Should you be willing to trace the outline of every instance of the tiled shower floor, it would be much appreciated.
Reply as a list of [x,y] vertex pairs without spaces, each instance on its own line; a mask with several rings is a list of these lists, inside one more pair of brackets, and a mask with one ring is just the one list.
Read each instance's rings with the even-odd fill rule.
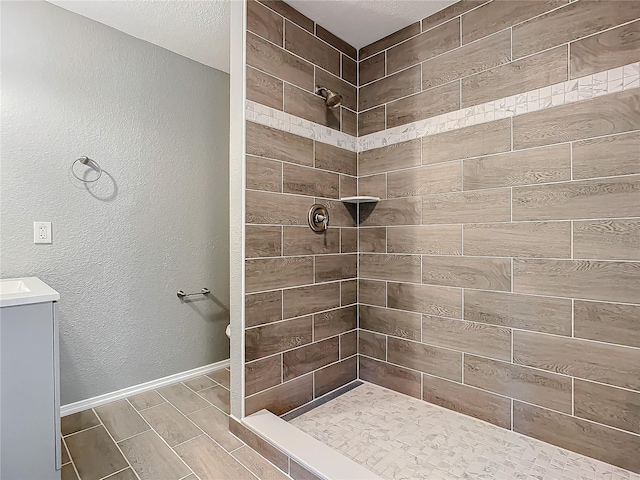
[[366,383],[291,420],[290,423],[386,479],[402,479],[455,480],[460,479],[531,480],[562,479],[597,480],[640,479],[639,475],[581,455],[397,393],[377,386]]

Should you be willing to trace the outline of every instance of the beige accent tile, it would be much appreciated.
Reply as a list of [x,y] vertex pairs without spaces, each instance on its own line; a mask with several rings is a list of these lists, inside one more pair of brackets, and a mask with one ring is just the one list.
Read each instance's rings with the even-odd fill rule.
[[359,292],[359,302],[365,304],[382,306],[386,306],[386,282],[382,281],[370,280],[358,278]]
[[640,116],[636,115],[640,107],[640,94],[638,88],[603,96],[583,101],[545,109],[513,117],[513,149],[520,149],[619,133],[640,129]]
[[367,176],[358,178],[358,194],[365,196],[375,196],[383,199],[387,198],[387,174],[379,174],[377,175]]
[[340,76],[340,53],[317,38],[291,22],[285,21],[285,48],[289,51],[322,68],[336,75]]
[[526,187],[518,187],[513,189],[513,220],[564,220],[588,218],[609,218],[637,216],[639,212],[640,176],[630,176],[607,179],[586,180],[555,184]]
[[338,255],[329,255],[317,256],[315,259],[315,279],[316,283],[338,280],[348,279],[357,277],[358,265],[358,259],[356,254],[349,255],[343,254]]
[[186,415],[202,408],[210,406],[208,403],[190,389],[180,383],[178,383],[157,389],[157,392],[181,412]]
[[212,386],[215,385],[215,382],[205,375],[203,375],[183,382],[182,383],[186,386],[194,391],[199,392],[197,391],[203,390]]
[[170,404],[166,403],[161,405],[147,409],[141,413],[144,418],[153,428],[156,433],[165,440],[170,447],[172,447],[188,440],[202,434],[202,432],[196,427],[182,414]]
[[568,143],[549,147],[538,148],[472,159],[464,160],[464,190],[471,190],[507,186],[526,185],[571,180],[571,147]]
[[344,359],[353,355],[357,354],[357,331],[352,331],[347,333],[340,335],[340,358]]
[[359,259],[359,276],[365,278],[385,280],[393,280],[420,283],[421,260],[419,255],[397,255],[375,254],[360,254]]
[[340,282],[320,284],[304,287],[290,289],[283,291],[284,313],[285,318],[289,318],[336,308],[340,306]]
[[95,411],[105,427],[116,442],[132,436],[136,435],[149,429],[149,425],[140,416],[127,400],[120,400],[95,408]]
[[358,283],[356,279],[352,279],[354,280],[341,281],[341,306],[351,305],[357,303],[358,299]]
[[441,85],[414,95],[391,102],[386,105],[387,128],[391,128],[429,118],[445,113],[458,110],[460,107],[460,86],[459,82],[452,82],[447,84]]
[[325,340],[315,342],[287,352],[283,353],[283,382],[288,381],[338,361],[340,357],[339,348],[339,337],[333,337]]
[[415,196],[458,191],[462,190],[462,161],[455,161],[444,163],[424,166],[400,171],[387,173],[387,194],[389,198]]
[[361,330],[366,330],[417,341],[421,341],[421,317],[418,313],[404,312],[390,309],[364,305],[359,305],[359,326]]
[[324,99],[320,96],[289,84],[285,83],[284,88],[284,111],[294,116],[303,118],[312,122],[327,126],[335,130],[340,130],[340,109],[327,109]]
[[387,69],[388,73],[396,72],[408,66],[416,64],[460,46],[460,19],[457,18],[421,34],[401,44],[395,46],[388,50],[387,55]]
[[63,436],[64,436],[99,425],[100,421],[93,410],[89,409],[73,414],[61,417],[61,431]]
[[245,319],[246,327],[256,326],[264,323],[268,323],[282,319],[282,291],[275,291],[249,295],[245,295]]
[[282,253],[282,228],[279,226],[265,226],[247,225],[245,228],[245,258],[268,257],[280,256]]
[[378,334],[361,329],[358,332],[358,352],[363,355],[384,361],[386,360],[386,348],[387,336]]
[[597,459],[636,472],[640,471],[640,457],[636,454],[640,449],[640,437],[549,410],[515,401],[513,407],[514,431]]
[[576,379],[574,388],[575,416],[583,418],[638,434],[640,433],[640,393]]
[[206,436],[201,436],[182,444],[175,448],[175,450],[189,467],[201,478],[215,479],[216,478],[227,478],[237,480],[253,480],[256,478],[234,458],[226,452],[212,440]]
[[255,69],[247,66],[246,72],[246,97],[247,99],[278,110],[283,110],[283,82],[279,79]]
[[294,319],[245,330],[245,349],[246,361],[250,361],[277,353],[312,342],[312,320],[311,316]]
[[640,163],[638,159],[638,151],[640,151],[640,132],[633,132],[624,134],[580,141],[574,143],[572,148],[573,178],[578,179],[640,173]]
[[353,152],[337,147],[319,142],[315,144],[315,167],[321,169],[328,170],[353,176],[357,174],[357,154]]
[[383,52],[370,57],[364,60],[359,63],[359,79],[360,85],[363,85],[379,79],[385,76],[385,53]]
[[258,157],[247,155],[246,160],[246,188],[254,190],[277,192],[282,192],[282,187],[283,165],[281,161],[270,160]]
[[467,288],[474,288],[488,290],[511,291],[511,258],[500,258],[453,256],[422,256],[422,283],[426,284]]
[[313,33],[315,24],[314,21],[302,14],[282,0],[258,0],[262,3],[292,22],[308,31]]
[[374,226],[413,225],[419,225],[421,217],[421,206],[422,202],[419,197],[407,197],[398,199],[382,200],[376,203],[366,204],[361,204],[360,210],[361,227]]
[[389,282],[387,286],[387,305],[391,308],[435,315],[441,315],[453,318],[461,318],[462,314],[462,291],[458,288],[398,283]]
[[273,289],[313,283],[313,257],[285,257],[283,258],[245,260],[245,264],[246,280],[245,279],[246,290],[248,293],[262,290],[269,290]]
[[360,379],[417,398],[421,398],[421,374],[412,370],[371,359],[363,356],[359,356],[359,369]]
[[507,327],[571,336],[571,329],[572,307],[571,300],[565,299],[523,295],[500,292],[466,290],[464,301],[464,318],[468,320]]
[[420,65],[416,65],[403,71],[386,77],[377,81],[364,86],[359,89],[359,110],[367,110],[371,108],[411,94],[421,91],[421,69]]
[[315,169],[288,164],[284,164],[283,176],[284,174],[283,189],[284,193],[290,193],[311,196],[315,196],[331,198],[339,198],[339,175]]
[[284,226],[284,255],[306,255],[340,253],[340,230],[336,228],[330,228],[321,233],[315,233],[307,226]]
[[640,305],[622,305],[609,303],[588,302],[577,300],[574,303],[574,336],[582,338],[630,346],[640,348]]
[[640,260],[640,220],[595,220],[591,221],[574,221],[573,238],[573,248],[574,258],[581,259],[587,259],[592,258],[612,260]]
[[512,26],[559,6],[567,3],[567,0],[549,0],[519,1],[515,2],[507,0],[499,0],[489,3],[479,8],[462,16],[462,40],[464,44],[474,41],[498,31]]
[[253,224],[292,225],[307,225],[307,215],[309,208],[314,204],[314,199],[308,197],[292,195],[286,195],[275,193],[260,192],[248,190],[246,193],[246,223]]
[[354,355],[347,359],[321,369],[314,372],[314,393],[317,398],[346,384],[357,378],[357,357]]
[[507,222],[511,220],[511,192],[507,187],[491,190],[479,190],[467,192],[458,192],[433,195],[422,198],[422,224],[476,223]]
[[330,311],[314,315],[313,323],[314,331],[314,340],[316,341],[353,330],[357,327],[357,307],[354,305]]
[[513,37],[512,51],[515,58],[520,57],[577,39],[640,17],[640,5],[635,2],[617,1],[609,2],[573,2],[563,7],[515,26],[512,33]]
[[279,160],[309,166],[313,166],[313,140],[252,122],[246,121],[246,148],[247,154]]
[[423,315],[422,324],[422,341],[428,344],[484,356],[495,359],[511,361],[511,330],[507,328],[458,320],[449,319],[427,315]]
[[262,409],[266,409],[277,415],[281,415],[289,411],[307,403],[313,399],[313,374],[308,374],[246,398],[245,401],[245,414],[249,415]]
[[258,478],[262,480],[287,480],[287,476],[271,464],[263,457],[249,447],[244,446],[233,452],[233,456],[248,469]]
[[[428,60],[422,64],[422,83],[423,89],[429,88],[498,66],[510,60],[511,35],[509,29],[495,35],[490,36],[472,44],[453,50],[435,58]],[[464,26],[465,17],[461,17]]]
[[640,263],[601,261],[569,260],[540,260],[514,259],[513,272],[514,272],[513,285],[514,292],[547,295],[585,299],[632,303],[640,303],[640,291],[637,287],[640,280]]
[[423,138],[422,147],[423,155],[422,163],[427,164],[443,162],[452,160],[504,152],[511,150],[511,135],[510,118],[498,120],[425,137]]
[[282,375],[282,355],[276,355],[245,364],[245,395],[252,395],[258,392],[277,385],[281,383]]
[[359,54],[360,61],[372,55],[388,48],[415,35],[419,34],[421,30],[420,22],[416,22],[381,39],[360,49]]
[[211,407],[195,412],[189,415],[190,420],[222,446],[226,451],[231,451],[243,445],[238,439],[229,432],[229,420],[227,415],[214,407]]
[[230,391],[220,385],[215,386],[204,390],[198,393],[212,404],[217,407],[221,410],[228,415],[230,414]]
[[248,30],[282,47],[283,41],[284,21],[282,17],[254,0],[247,1],[247,30]]
[[362,136],[384,130],[386,125],[386,113],[385,106],[383,105],[370,109],[364,112],[358,113],[358,130],[357,132],[358,136]]
[[440,255],[461,255],[462,249],[462,225],[436,225],[434,226],[425,226],[391,227],[387,228],[387,247],[390,253],[406,253]]
[[355,228],[340,228],[340,235],[341,253],[357,253],[358,249],[358,230]]
[[388,337],[388,341],[387,360],[391,363],[452,380],[458,382],[462,382],[462,353],[405,340],[392,337]]
[[358,175],[367,175],[416,166],[421,165],[421,139],[416,139],[366,151],[359,153],[358,158]]
[[98,427],[88,429],[67,437],[65,439],[71,458],[76,468],[81,479],[85,480],[97,480],[123,469],[128,466],[127,462],[103,426],[96,426]]
[[314,87],[314,68],[312,64],[276,46],[249,32],[248,31],[246,41],[246,64],[305,89],[312,91]]
[[513,335],[513,362],[520,364],[590,380],[631,389],[640,390],[640,350],[626,347],[572,338],[568,338],[514,330]]
[[485,421],[507,429],[511,429],[511,400],[507,398],[496,395],[463,385],[423,374],[423,392],[422,399],[426,401]]
[[521,366],[466,354],[464,361],[464,383],[473,386],[499,394],[566,413],[571,414],[572,410],[572,378],[529,368]]
[[526,257],[559,258],[571,258],[571,222],[519,222],[515,223],[472,224],[464,225],[464,251],[466,255],[481,256]]
[[219,369],[214,371],[207,374],[207,376],[215,381],[227,389],[230,389],[230,370],[226,369]]
[[138,411],[158,405],[164,403],[165,399],[160,396],[156,391],[150,391],[127,397],[130,402]]
[[358,106],[357,97],[357,89],[354,85],[347,82],[338,77],[316,67],[315,72],[315,82],[316,86],[323,86],[341,95],[342,99],[341,105],[353,111],[357,111]]
[[379,253],[386,253],[386,233],[387,229],[384,227],[365,227],[358,229],[359,239],[359,248],[360,252]]

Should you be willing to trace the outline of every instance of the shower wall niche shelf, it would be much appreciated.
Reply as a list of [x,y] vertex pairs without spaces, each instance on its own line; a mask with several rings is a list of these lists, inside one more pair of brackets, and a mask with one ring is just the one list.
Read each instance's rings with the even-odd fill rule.
[[344,197],[340,198],[341,202],[354,204],[369,203],[375,203],[380,201],[380,197],[368,196],[353,196],[349,197]]

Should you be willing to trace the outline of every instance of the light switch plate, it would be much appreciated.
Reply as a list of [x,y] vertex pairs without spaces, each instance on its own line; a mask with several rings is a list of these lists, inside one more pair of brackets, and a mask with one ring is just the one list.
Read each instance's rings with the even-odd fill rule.
[[52,226],[51,222],[34,222],[34,244],[52,244]]

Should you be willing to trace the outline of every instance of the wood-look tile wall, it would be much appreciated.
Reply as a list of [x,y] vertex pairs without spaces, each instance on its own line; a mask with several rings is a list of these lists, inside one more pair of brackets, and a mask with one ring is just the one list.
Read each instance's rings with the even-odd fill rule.
[[[640,157],[640,88],[438,134],[358,154],[359,194],[380,196],[380,203],[362,209],[359,230],[359,369],[360,378],[640,473]],[[640,2],[578,0],[463,2],[360,50],[360,134],[372,132],[640,60]]]
[[[245,282],[246,295],[245,338],[245,411],[247,415],[264,408],[281,415],[355,379],[357,374],[357,233],[354,213],[337,200],[357,193],[357,157],[355,153],[248,121],[246,137],[246,189]],[[247,1],[247,99],[355,135],[357,102],[357,51],[282,1]],[[307,225],[307,212],[313,203],[324,203],[330,208],[330,229],[322,234],[313,233]],[[321,98],[314,94],[316,86],[325,86],[342,94],[345,107],[329,111]]]
[[640,3],[623,0],[600,2],[592,0],[523,0],[464,0],[361,49],[359,53],[359,93],[358,134],[364,135],[501,98],[617,67],[640,60]]

